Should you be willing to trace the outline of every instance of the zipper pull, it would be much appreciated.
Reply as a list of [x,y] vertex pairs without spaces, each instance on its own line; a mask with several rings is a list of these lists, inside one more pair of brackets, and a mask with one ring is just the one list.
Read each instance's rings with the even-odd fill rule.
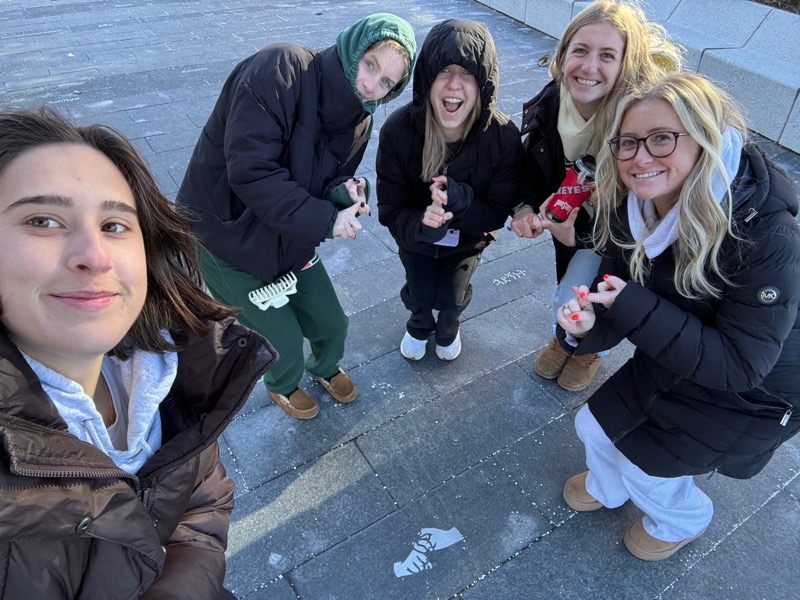
[[758,211],[751,207],[750,207],[748,211],[748,215],[744,220],[745,223],[747,223],[757,216],[758,212]]
[[793,409],[790,408],[785,412],[780,422],[781,427],[782,426],[786,426],[788,423],[793,413]]

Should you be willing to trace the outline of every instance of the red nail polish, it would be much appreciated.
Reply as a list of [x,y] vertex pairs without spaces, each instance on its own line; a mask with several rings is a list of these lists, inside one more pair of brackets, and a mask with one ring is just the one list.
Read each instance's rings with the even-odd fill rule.
[[360,204],[361,207],[363,208],[365,206],[365,202],[362,201]]
[[607,279],[611,276],[608,274],[604,274],[603,278],[604,278],[605,281]]
[[584,298],[586,295],[586,293],[584,292],[580,292],[579,296],[580,298]]
[[578,314],[572,314],[571,317],[572,320],[575,321],[579,320],[579,318],[580,318]]

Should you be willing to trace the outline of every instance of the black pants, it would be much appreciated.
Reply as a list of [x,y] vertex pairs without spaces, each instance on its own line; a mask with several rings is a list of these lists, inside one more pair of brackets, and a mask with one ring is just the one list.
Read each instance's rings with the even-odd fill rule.
[[[459,317],[469,304],[472,297],[472,287],[470,280],[481,259],[481,251],[473,250],[437,258],[405,251],[400,248],[399,255],[406,272],[406,282],[401,291],[401,298],[405,306],[412,314],[407,323],[407,332],[416,339],[426,340],[431,334],[435,334],[435,341],[440,346],[448,346],[454,342],[459,328]],[[438,310],[438,319],[434,319],[433,310]]]

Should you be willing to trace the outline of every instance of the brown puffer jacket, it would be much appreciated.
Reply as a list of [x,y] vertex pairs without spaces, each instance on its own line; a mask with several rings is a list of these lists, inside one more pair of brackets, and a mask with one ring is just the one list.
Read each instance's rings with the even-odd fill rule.
[[217,437],[246,400],[257,379],[275,361],[275,350],[259,335],[231,320],[215,325],[209,336],[173,334],[179,355],[177,379],[160,408],[163,440],[162,446],[134,477],[117,468],[104,453],[72,436],[31,369],[0,327],[0,599],[34,598],[40,600],[72,598],[89,599],[215,599],[231,596],[222,589],[229,518],[233,505],[233,485],[219,459]]

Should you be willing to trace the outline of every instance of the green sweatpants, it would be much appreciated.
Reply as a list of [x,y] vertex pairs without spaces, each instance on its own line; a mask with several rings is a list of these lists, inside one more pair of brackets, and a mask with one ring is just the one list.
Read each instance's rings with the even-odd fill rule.
[[[349,319],[344,313],[327,272],[321,261],[297,274],[296,293],[288,296],[289,303],[279,308],[271,307],[263,311],[248,300],[249,292],[264,287],[267,283],[226,263],[200,247],[200,263],[207,287],[215,298],[229,305],[245,309],[237,317],[240,322],[264,335],[278,351],[280,358],[263,377],[266,388],[274,393],[287,395],[297,388],[306,369],[311,375],[328,379],[337,373],[343,353]],[[310,340],[311,355],[304,360],[303,338]]]

